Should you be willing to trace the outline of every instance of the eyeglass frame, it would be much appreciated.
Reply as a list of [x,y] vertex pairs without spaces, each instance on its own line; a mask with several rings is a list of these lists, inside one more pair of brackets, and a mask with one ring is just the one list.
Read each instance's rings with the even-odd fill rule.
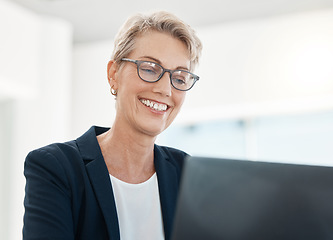
[[[146,82],[153,83],[158,81],[164,76],[165,72],[168,72],[170,77],[170,82],[172,86],[176,89],[180,91],[187,91],[191,89],[200,78],[200,77],[186,70],[178,70],[180,69],[173,70],[167,69],[165,68],[161,65],[155,62],[142,60],[135,60],[127,58],[122,58],[119,60],[123,61],[135,63],[137,66],[137,73],[140,79]],[[158,65],[163,71],[160,75],[157,80],[151,81],[146,80],[141,77],[139,73],[139,66],[145,62],[152,63]],[[193,83],[190,88],[183,90],[184,89],[180,89],[174,86],[172,78],[172,74],[177,71],[180,71],[188,73],[192,75],[194,79]]]

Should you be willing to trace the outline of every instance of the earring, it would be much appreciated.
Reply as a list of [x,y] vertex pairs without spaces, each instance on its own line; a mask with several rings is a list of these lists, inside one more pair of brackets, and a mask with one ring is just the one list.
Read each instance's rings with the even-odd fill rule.
[[[116,97],[117,95],[117,90],[113,89],[114,85],[112,85],[110,91],[112,95]],[[109,80],[111,83],[112,79],[112,78],[110,78]]]
[[117,90],[113,89],[113,85],[110,90],[110,91],[113,96],[117,96]]

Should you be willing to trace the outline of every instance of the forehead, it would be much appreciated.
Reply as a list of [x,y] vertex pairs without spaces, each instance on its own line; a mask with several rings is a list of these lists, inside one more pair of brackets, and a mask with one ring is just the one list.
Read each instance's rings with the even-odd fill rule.
[[129,57],[137,59],[143,58],[147,56],[152,57],[159,60],[162,65],[169,68],[185,67],[189,69],[190,65],[190,57],[189,52],[186,46],[183,42],[178,39],[173,37],[169,34],[155,31],[151,31],[141,35],[137,37],[134,44],[134,48]]

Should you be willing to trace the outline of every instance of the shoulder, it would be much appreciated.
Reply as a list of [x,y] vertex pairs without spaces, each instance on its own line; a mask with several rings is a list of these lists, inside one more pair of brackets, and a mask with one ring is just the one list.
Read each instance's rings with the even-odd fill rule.
[[25,160],[24,167],[24,172],[27,177],[32,176],[37,173],[41,176],[43,176],[48,179],[56,176],[56,175],[62,179],[67,179],[74,171],[78,171],[78,169],[82,168],[83,162],[77,147],[74,141],[63,143],[56,143],[45,146],[32,151],[28,154]]
[[53,155],[66,154],[68,153],[77,151],[77,147],[74,140],[72,141],[70,141],[62,143],[54,143],[41,147],[30,152],[29,152],[28,156],[31,155],[40,154],[42,155],[49,154]]
[[28,153],[26,160],[26,161],[33,160],[40,161],[44,161],[53,159],[57,161],[63,161],[67,159],[72,158],[78,155],[79,153],[78,149],[75,143],[75,141],[68,141],[70,142],[60,143],[54,143],[34,150]]

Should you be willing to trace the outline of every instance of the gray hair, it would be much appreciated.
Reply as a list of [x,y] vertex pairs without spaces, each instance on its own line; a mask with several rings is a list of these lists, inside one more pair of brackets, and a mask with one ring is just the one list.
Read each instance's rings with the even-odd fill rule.
[[201,53],[202,48],[202,44],[200,40],[196,35],[195,31],[188,25],[174,15],[170,13],[162,11],[158,11],[153,13],[149,15],[138,14],[133,16],[128,19],[120,29],[116,36],[114,43],[114,49],[112,55],[112,59],[120,64],[121,59],[128,56],[134,49],[135,41],[138,36],[149,31],[154,30],[160,32],[167,33],[184,43],[188,50],[189,55],[192,69],[198,64]]

